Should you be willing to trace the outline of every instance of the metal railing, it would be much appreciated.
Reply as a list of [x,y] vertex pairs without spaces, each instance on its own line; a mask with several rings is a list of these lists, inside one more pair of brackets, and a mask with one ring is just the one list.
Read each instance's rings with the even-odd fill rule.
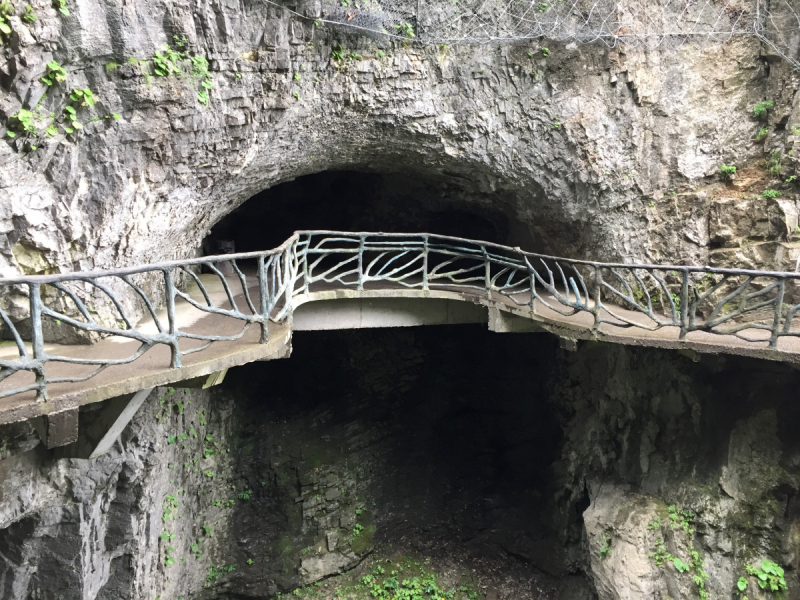
[[[0,388],[0,398],[35,390],[37,401],[47,400],[48,384],[85,382],[109,367],[130,364],[156,345],[167,345],[170,350],[170,368],[180,368],[182,356],[206,350],[213,342],[240,341],[252,324],[260,327],[259,343],[269,342],[269,323],[281,323],[291,316],[295,296],[326,289],[374,290],[411,289],[422,291],[447,290],[466,295],[475,295],[529,312],[529,317],[566,320],[601,335],[609,328],[637,329],[652,332],[671,327],[677,340],[684,340],[691,331],[730,336],[727,343],[777,349],[780,338],[800,337],[800,322],[794,323],[800,308],[800,274],[794,273],[683,266],[633,265],[574,260],[531,253],[500,245],[432,234],[351,233],[328,231],[301,231],[274,250],[207,257],[139,267],[70,274],[21,277],[0,280],[0,298],[27,296],[29,311],[13,319],[7,307],[0,304],[0,320],[19,357],[0,360],[0,383],[19,373],[32,374],[32,382]],[[79,358],[45,351],[46,334],[66,329],[89,335],[112,336],[139,343],[137,350],[121,358]],[[241,322],[240,330],[228,336],[194,332],[179,328],[176,305]],[[50,362],[95,367],[91,372],[72,376],[48,376],[45,369]],[[209,291],[210,282],[197,275],[201,268],[220,284],[222,301]],[[135,279],[156,276],[159,282],[147,294]],[[198,286],[194,297],[175,283],[181,278]],[[155,297],[163,298],[166,315],[157,313]],[[182,349],[182,339],[200,344]],[[146,318],[140,323],[133,315],[144,313]],[[102,303],[104,311],[88,302]]]

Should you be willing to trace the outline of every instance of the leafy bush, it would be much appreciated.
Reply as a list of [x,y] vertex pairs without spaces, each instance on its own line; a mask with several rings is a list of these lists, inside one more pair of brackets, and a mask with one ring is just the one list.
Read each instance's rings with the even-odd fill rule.
[[780,196],[780,192],[776,190],[771,189],[767,189],[762,192],[762,196],[767,199],[773,199],[779,196]]
[[760,566],[746,565],[745,568],[748,574],[757,578],[757,583],[761,589],[768,589],[772,592],[779,592],[787,589],[787,585],[784,576],[784,569],[770,560],[763,559]]
[[157,51],[153,57],[154,71],[157,76],[166,77],[173,74],[184,75],[178,63],[184,58],[182,53],[172,50],[169,46],[165,45],[163,51]]
[[761,118],[766,116],[769,109],[773,109],[774,105],[773,101],[768,100],[757,103],[754,107],[753,111],[755,118]]

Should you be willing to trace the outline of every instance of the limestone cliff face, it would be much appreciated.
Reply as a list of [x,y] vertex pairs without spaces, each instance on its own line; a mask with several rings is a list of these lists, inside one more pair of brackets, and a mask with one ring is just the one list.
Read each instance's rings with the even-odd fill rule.
[[[0,62],[0,123],[19,135],[0,144],[0,274],[36,273],[142,263],[193,255],[213,223],[256,192],[300,175],[338,168],[409,172],[450,181],[491,202],[502,203],[509,216],[528,228],[534,249],[575,257],[705,263],[708,257],[707,205],[716,193],[703,191],[722,163],[745,165],[772,149],[788,150],[793,142],[790,125],[800,120],[794,107],[797,81],[787,66],[766,56],[753,38],[737,38],[722,46],[684,44],[679,50],[649,51],[582,46],[534,43],[516,46],[428,47],[385,45],[313,25],[319,8],[310,2],[297,9],[309,19],[291,18],[280,9],[260,2],[135,2],[84,0],[68,3],[70,16],[59,13],[47,0],[32,1],[39,20],[31,24],[12,16],[13,31]],[[184,75],[152,62],[166,44],[186,55],[175,63]],[[66,70],[66,80],[48,87],[41,81],[53,59]],[[765,98],[775,102],[766,122],[754,120],[751,106]],[[89,88],[97,101],[92,107],[68,98],[72,90]],[[31,135],[13,117],[22,108],[34,111]],[[68,135],[67,105],[73,107],[83,128]],[[208,76],[188,57],[203,57],[211,63]],[[198,100],[205,81],[211,85],[207,106]],[[767,140],[752,139],[763,126]],[[786,158],[784,173],[795,164]]]

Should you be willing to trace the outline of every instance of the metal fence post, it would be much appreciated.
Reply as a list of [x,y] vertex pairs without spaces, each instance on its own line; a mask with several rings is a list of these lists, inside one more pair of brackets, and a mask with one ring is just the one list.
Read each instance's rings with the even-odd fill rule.
[[47,383],[44,365],[43,361],[45,357],[42,324],[42,306],[40,294],[40,284],[34,283],[29,285],[31,325],[31,337],[33,358],[36,364],[33,370],[37,387],[36,402],[47,401]]
[[264,344],[269,341],[269,335],[268,324],[270,319],[268,304],[268,292],[267,277],[265,261],[265,254],[258,257],[258,278],[260,294],[260,314],[261,320],[260,325],[261,329],[260,336],[260,343]]
[[358,291],[363,291],[364,287],[363,276],[363,256],[365,244],[365,236],[361,235],[360,238],[360,243],[358,257]]
[[602,280],[602,275],[599,266],[594,266],[594,288],[593,292],[594,300],[593,314],[594,318],[593,330],[596,332],[599,331],[600,323],[601,290]]
[[423,290],[427,291],[429,290],[428,277],[428,237],[424,235],[423,240]]
[[680,306],[678,307],[681,327],[679,339],[684,340],[688,331],[688,325],[689,321],[688,317],[689,301],[688,283],[689,274],[687,269],[682,269],[682,282],[681,289]]
[[163,269],[164,275],[168,321],[168,330],[170,338],[171,360],[171,368],[180,368],[181,364],[180,351],[176,334],[175,296],[176,292],[172,276],[172,269]]
[[770,348],[776,348],[779,337],[778,335],[782,317],[783,305],[783,301],[785,290],[786,279],[780,279],[778,291],[775,300],[775,304],[774,317],[772,329],[772,333],[769,344]]
[[304,288],[304,293],[307,294],[309,293],[309,266],[308,261],[309,253],[311,242],[311,234],[308,234],[307,242],[304,249],[303,254],[303,266]]

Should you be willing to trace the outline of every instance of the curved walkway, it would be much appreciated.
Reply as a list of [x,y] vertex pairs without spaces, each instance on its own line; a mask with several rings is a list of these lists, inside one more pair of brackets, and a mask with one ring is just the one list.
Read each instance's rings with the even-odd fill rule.
[[[800,364],[800,274],[674,266],[607,264],[550,257],[483,242],[426,234],[298,232],[275,250],[203,258],[108,271],[0,279],[3,302],[0,315],[8,342],[0,348],[0,424],[71,410],[80,405],[212,373],[249,362],[289,356],[295,319],[299,330],[476,322],[487,321],[491,330],[501,332],[549,331],[572,344],[581,339],[703,352],[736,354]],[[93,344],[56,344],[47,340],[82,339]],[[10,314],[10,306],[29,306],[25,314]]]

